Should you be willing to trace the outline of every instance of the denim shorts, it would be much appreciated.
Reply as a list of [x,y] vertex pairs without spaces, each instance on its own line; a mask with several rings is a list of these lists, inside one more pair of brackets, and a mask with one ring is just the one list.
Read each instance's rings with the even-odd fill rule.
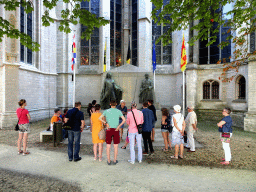
[[169,130],[167,129],[161,129],[161,132],[169,132]]

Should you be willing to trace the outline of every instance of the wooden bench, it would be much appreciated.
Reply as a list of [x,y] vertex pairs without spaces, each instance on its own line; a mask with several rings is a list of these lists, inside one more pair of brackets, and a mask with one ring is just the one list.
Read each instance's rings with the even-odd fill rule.
[[46,130],[42,131],[40,133],[40,142],[43,142],[44,140],[44,136],[53,136],[53,131],[49,131]]

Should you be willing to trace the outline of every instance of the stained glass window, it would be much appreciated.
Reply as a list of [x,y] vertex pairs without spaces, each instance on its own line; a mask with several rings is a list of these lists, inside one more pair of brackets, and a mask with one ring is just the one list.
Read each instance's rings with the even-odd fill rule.
[[[20,9],[20,31],[28,35],[33,39],[33,14],[31,13],[26,14],[24,10],[24,7],[21,6]],[[32,55],[33,57],[32,51],[33,50],[29,49],[23,45],[21,43],[20,46],[20,61],[28,64],[32,64]]]
[[[81,40],[81,65],[99,65],[99,28],[95,28],[89,40],[86,40],[86,38],[82,39]],[[84,1],[81,2],[81,9],[84,9],[89,11],[99,17],[99,6],[100,0],[92,0],[89,2],[88,2],[84,0]],[[87,27],[82,25],[81,28],[81,32],[85,31]]]
[[[168,65],[172,64],[172,44],[168,44],[170,45],[163,46],[162,40],[156,44],[155,52],[156,50],[156,61],[157,65],[162,65],[160,64]],[[156,40],[162,35],[169,29],[171,24],[166,24],[164,27],[161,23],[161,25],[157,25],[157,21],[152,20],[152,42],[153,44],[155,39]],[[168,4],[169,4],[169,0],[164,0],[163,4],[164,6]],[[169,13],[168,15],[165,15],[165,19],[169,19],[171,20]],[[152,5],[152,9],[155,9],[155,7],[156,6]],[[160,10],[159,10],[157,14],[161,13],[160,12]],[[172,38],[171,36],[170,38]]]

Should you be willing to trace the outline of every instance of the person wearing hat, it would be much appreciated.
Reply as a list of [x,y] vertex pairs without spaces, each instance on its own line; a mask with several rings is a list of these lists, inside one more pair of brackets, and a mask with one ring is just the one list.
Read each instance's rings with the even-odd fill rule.
[[187,135],[188,139],[188,151],[186,152],[195,152],[195,143],[193,134],[194,134],[197,129],[198,131],[197,124],[197,116],[195,112],[194,111],[194,107],[192,106],[188,106],[187,108],[188,112],[187,116],[185,120],[186,126]]
[[[185,123],[183,115],[180,113],[181,109],[180,105],[175,105],[173,108],[175,113],[172,118],[172,124],[173,128],[172,135],[172,142],[175,146],[175,155],[173,156],[171,156],[171,158],[176,159],[180,158],[183,159],[184,144],[184,140],[183,138],[185,127]],[[180,148],[180,155],[178,155],[179,151]]]

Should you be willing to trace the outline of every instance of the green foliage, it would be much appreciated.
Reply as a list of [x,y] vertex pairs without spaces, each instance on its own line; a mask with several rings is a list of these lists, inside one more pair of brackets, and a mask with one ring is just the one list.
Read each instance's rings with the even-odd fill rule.
[[[82,34],[81,38],[90,39],[91,34],[92,34],[95,27],[98,28],[105,25],[110,22],[101,17],[97,17],[93,14],[86,10],[82,10],[80,7],[81,0],[63,0],[63,2],[68,4],[68,8],[61,11],[61,19],[60,23],[59,30],[65,33],[71,33],[70,24],[76,25],[80,23],[87,27],[87,28]],[[17,29],[6,19],[0,18],[0,43],[5,35],[10,38],[20,39],[21,44],[27,47],[33,51],[39,51],[40,45],[36,42],[32,41],[31,37],[29,35],[22,33]],[[31,1],[21,0],[1,0],[0,5],[3,4],[5,10],[10,11],[14,11],[21,6],[23,6],[26,13],[30,13],[34,10],[34,6]],[[51,23],[54,23],[54,18],[50,17],[49,11],[57,6],[58,0],[43,0],[43,6],[46,8],[42,17],[42,25],[46,27],[50,26]]]
[[[160,25],[161,23],[165,24],[170,23],[170,19],[172,20],[172,24],[169,30],[164,32],[166,33],[160,37],[160,38],[166,41],[172,32],[177,30],[186,29],[189,27],[189,23],[192,21],[200,20],[200,22],[194,25],[190,30],[197,30],[199,33],[187,42],[192,46],[197,39],[207,40],[210,32],[211,34],[210,42],[206,45],[208,46],[217,40],[213,35],[219,32],[219,28],[221,25],[230,26],[234,30],[241,28],[244,23],[251,25],[250,20],[252,18],[256,15],[256,11],[254,7],[256,7],[256,1],[250,0],[198,0],[171,0],[168,5],[163,6],[163,0],[150,0],[156,7],[152,12],[152,18]],[[229,3],[234,3],[233,10],[229,11],[226,15],[232,15],[232,18],[227,21],[221,19],[221,14],[223,6],[227,5]],[[214,24],[218,24],[218,28],[212,29]],[[233,34],[229,33],[229,39],[233,38]],[[170,18],[164,17],[168,14],[170,14]]]

